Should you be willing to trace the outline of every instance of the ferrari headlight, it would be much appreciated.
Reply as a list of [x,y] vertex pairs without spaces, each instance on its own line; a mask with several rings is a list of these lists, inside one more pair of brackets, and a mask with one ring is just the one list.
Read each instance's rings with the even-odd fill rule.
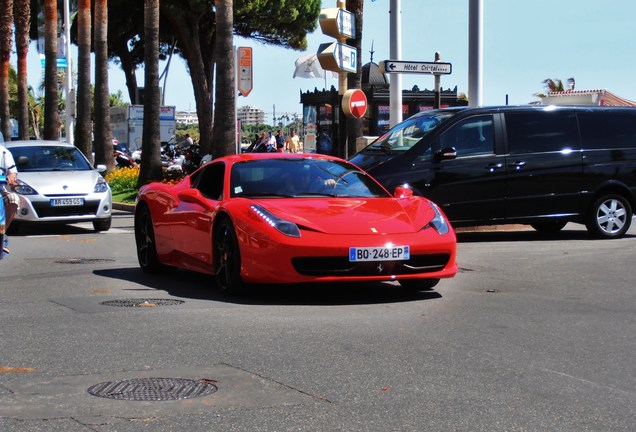
[[17,185],[14,186],[13,190],[17,193],[23,195],[36,195],[39,193],[36,191],[30,186],[21,180],[17,179]]
[[285,220],[279,217],[272,214],[259,205],[252,205],[251,208],[256,214],[271,226],[276,229],[283,234],[292,237],[300,237],[300,231],[298,227],[295,223]]
[[423,228],[426,229],[432,227],[441,235],[447,234],[449,231],[449,227],[448,223],[437,205],[433,202],[429,202],[434,211],[435,215],[434,218]]
[[101,176],[99,176],[94,188],[94,192],[97,193],[102,193],[107,191],[108,189],[108,184],[105,179]]

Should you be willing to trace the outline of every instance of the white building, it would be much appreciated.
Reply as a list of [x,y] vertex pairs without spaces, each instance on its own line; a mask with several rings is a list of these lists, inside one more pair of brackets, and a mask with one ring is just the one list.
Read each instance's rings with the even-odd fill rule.
[[178,125],[182,125],[193,126],[198,125],[198,119],[196,111],[176,111],[176,120]]
[[263,110],[249,106],[242,106],[237,109],[237,118],[241,121],[243,125],[256,125],[265,123],[265,113]]

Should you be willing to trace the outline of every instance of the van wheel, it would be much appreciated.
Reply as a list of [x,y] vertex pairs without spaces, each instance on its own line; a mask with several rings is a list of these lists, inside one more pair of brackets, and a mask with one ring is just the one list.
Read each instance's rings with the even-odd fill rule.
[[598,238],[609,239],[622,238],[629,228],[632,220],[632,209],[630,204],[623,196],[615,194],[608,194],[601,197],[594,202],[587,217],[586,226],[591,235]]
[[544,234],[552,235],[557,233],[563,229],[567,223],[567,221],[541,221],[543,222],[538,222],[531,224],[532,228],[538,232]]
[[399,283],[402,289],[411,292],[427,291],[432,289],[439,283],[440,279],[409,279],[407,280],[400,280]]

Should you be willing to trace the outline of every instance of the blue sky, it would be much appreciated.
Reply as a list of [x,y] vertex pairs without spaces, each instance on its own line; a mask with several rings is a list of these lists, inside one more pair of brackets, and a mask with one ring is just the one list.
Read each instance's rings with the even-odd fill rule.
[[[532,95],[545,89],[541,83],[545,78],[562,79],[575,78],[577,90],[604,88],[624,98],[636,101],[636,24],[636,3],[632,0],[483,0],[484,24],[483,105],[505,104],[507,95],[510,104],[524,104],[537,99]],[[459,92],[468,93],[468,0],[401,0],[402,61],[434,61],[434,52],[439,51],[443,61],[453,64],[452,75],[442,75],[441,82],[443,89],[457,87]],[[308,38],[308,50],[303,52],[288,50],[237,38],[234,45],[254,47],[253,90],[246,98],[238,98],[239,106],[250,105],[264,110],[269,121],[275,106],[277,115],[301,113],[300,92],[324,87],[325,79],[293,78],[294,62],[300,56],[316,52],[320,44],[336,40],[322,34],[319,27]],[[389,59],[389,0],[365,0],[362,57],[363,64],[369,62],[372,42],[375,64]],[[182,59],[174,58],[169,71],[166,94],[166,105],[175,105],[178,110],[195,110],[192,86]],[[403,89],[410,89],[415,84],[422,89],[433,89],[433,76],[403,74]],[[120,90],[127,95],[123,73],[113,64],[109,71],[111,93]],[[29,63],[30,83],[35,86],[41,77],[39,61],[32,44]],[[336,7],[336,0],[324,0],[323,8]],[[138,72],[139,85],[143,85],[143,69]],[[327,79],[327,86],[337,86],[337,80]]]

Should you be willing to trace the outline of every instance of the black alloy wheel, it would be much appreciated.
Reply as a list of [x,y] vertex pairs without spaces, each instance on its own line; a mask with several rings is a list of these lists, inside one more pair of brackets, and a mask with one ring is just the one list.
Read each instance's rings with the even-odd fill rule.
[[136,208],[134,221],[135,237],[138,261],[141,269],[147,273],[155,273],[167,269],[168,267],[160,263],[158,257],[156,250],[153,223],[149,208],[144,203]]
[[214,232],[214,272],[218,286],[223,291],[227,293],[235,293],[240,292],[243,287],[243,282],[240,276],[241,261],[238,241],[234,227],[231,221],[227,218],[223,218],[216,226]]
[[614,239],[623,237],[630,227],[633,215],[631,206],[628,200],[621,195],[617,194],[609,194],[599,197],[593,204],[587,217],[586,226],[591,235],[598,238],[607,239]]

